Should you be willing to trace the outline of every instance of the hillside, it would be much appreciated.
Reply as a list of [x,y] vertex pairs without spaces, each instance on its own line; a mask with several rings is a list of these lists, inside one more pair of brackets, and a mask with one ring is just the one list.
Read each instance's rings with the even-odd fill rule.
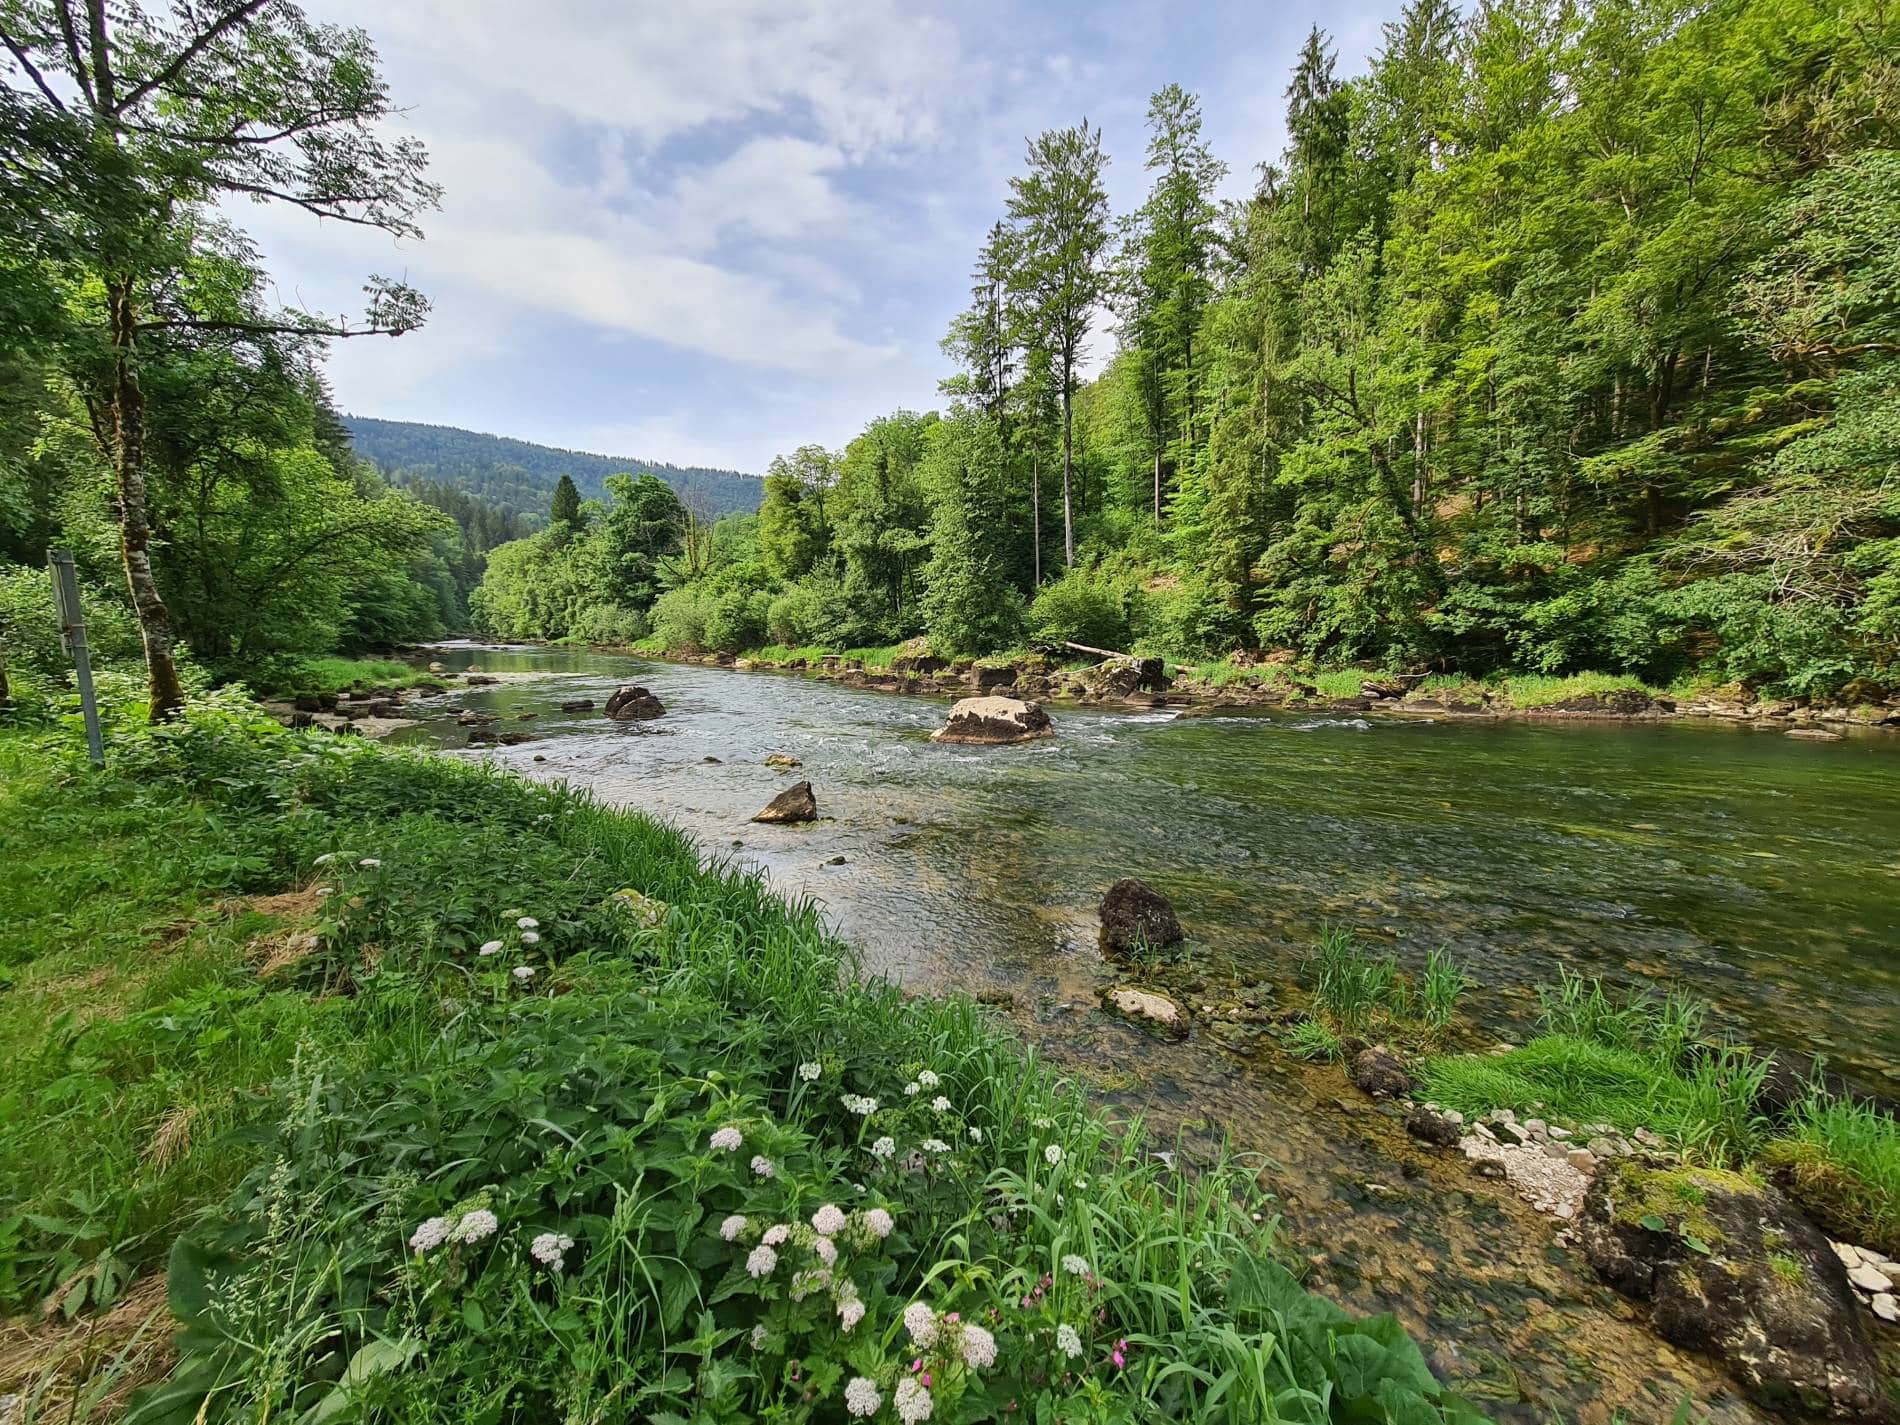
[[546,516],[554,487],[563,473],[570,475],[585,498],[602,498],[606,475],[647,470],[665,480],[703,517],[757,510],[763,483],[758,477],[730,470],[683,466],[643,458],[603,455],[548,447],[521,440],[430,424],[384,420],[351,415],[344,418],[357,453],[406,483],[424,479],[454,486],[505,508]]

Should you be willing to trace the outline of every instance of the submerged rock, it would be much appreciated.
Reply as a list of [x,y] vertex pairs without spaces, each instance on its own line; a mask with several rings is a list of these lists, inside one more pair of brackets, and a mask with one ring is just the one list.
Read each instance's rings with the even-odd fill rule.
[[1461,1124],[1453,1118],[1426,1105],[1417,1105],[1407,1115],[1404,1126],[1410,1135],[1438,1147],[1456,1147],[1463,1135]]
[[1123,1018],[1152,1029],[1166,1037],[1176,1039],[1184,1038],[1188,1032],[1187,1012],[1171,999],[1159,992],[1131,987],[1120,987],[1105,992],[1103,998],[1104,1007]]
[[639,721],[655,719],[663,715],[665,710],[659,699],[646,688],[633,685],[621,685],[608,699],[604,712],[611,719],[622,721]]
[[1105,948],[1113,953],[1131,953],[1144,948],[1162,948],[1180,943],[1185,936],[1174,910],[1167,898],[1139,879],[1123,878],[1110,887],[1100,906],[1101,936]]
[[580,698],[565,701],[560,704],[561,710],[565,712],[578,712],[591,711],[596,705],[592,698]]
[[1824,1235],[1773,1187],[1758,1187],[1739,1175],[1706,1169],[1659,1169],[1623,1159],[1604,1166],[1587,1195],[1580,1236],[1584,1250],[1597,1273],[1623,1294],[1650,1303],[1652,1326],[1666,1341],[1719,1358],[1750,1395],[1769,1408],[1858,1422],[1888,1419],[1878,1367],[1845,1269]]
[[1360,1050],[1351,1062],[1351,1079],[1360,1089],[1375,1098],[1402,1098],[1412,1092],[1414,1083],[1402,1060],[1382,1044]]
[[764,808],[751,819],[755,822],[768,823],[791,823],[813,821],[817,816],[817,806],[811,783],[803,781],[782,791]]
[[1018,743],[1052,735],[1054,724],[1038,704],[997,696],[963,698],[952,707],[946,726],[931,735],[934,742],[998,745]]
[[764,758],[764,765],[778,769],[787,770],[799,767],[801,763],[797,757],[781,752],[771,752]]

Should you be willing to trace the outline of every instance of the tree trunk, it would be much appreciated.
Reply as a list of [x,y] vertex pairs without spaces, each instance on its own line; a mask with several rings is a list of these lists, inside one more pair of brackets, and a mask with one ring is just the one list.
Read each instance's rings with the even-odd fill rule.
[[115,478],[123,562],[144,648],[150,692],[149,718],[153,723],[169,720],[183,708],[185,697],[174,660],[171,621],[154,579],[149,552],[151,534],[144,469],[144,400],[134,361],[136,322],[129,279],[115,280],[109,294],[114,359],[111,395],[113,422]]
[[1034,451],[1032,455],[1032,560],[1033,575],[1032,592],[1040,588],[1040,521],[1039,498],[1039,451]]
[[1154,518],[1158,526],[1162,518],[1161,503],[1161,455],[1158,449],[1154,455],[1153,470],[1153,483],[1154,487],[1153,500]]
[[1063,484],[1065,568],[1072,567],[1074,558],[1072,484],[1072,395],[1069,378],[1065,376],[1062,394],[1064,448],[1063,453]]

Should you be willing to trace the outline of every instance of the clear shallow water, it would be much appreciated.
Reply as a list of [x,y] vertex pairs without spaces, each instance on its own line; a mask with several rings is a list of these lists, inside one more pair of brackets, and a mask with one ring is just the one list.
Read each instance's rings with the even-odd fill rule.
[[[1900,1055],[1900,737],[1819,744],[1722,726],[1451,724],[1324,717],[1205,718],[1053,708],[1057,737],[1014,749],[932,745],[948,701],[853,691],[828,683],[559,650],[455,648],[431,656],[512,676],[444,700],[502,715],[497,731],[530,730],[538,741],[479,753],[537,777],[561,778],[683,826],[713,851],[762,868],[782,892],[819,898],[870,969],[915,986],[1008,990],[1017,1027],[1063,1070],[1193,1154],[1226,1140],[1256,1163],[1277,1204],[1281,1245],[1312,1285],[1357,1312],[1392,1311],[1425,1347],[1436,1373],[1503,1422],[1667,1420],[1686,1393],[1718,1425],[1766,1425],[1710,1363],[1660,1343],[1527,1205],[1472,1176],[1460,1156],[1423,1148],[1330,1067],[1223,1049],[1201,1028],[1184,1044],[1162,1044],[1094,1009],[1096,992],[1118,978],[1095,949],[1095,906],[1113,879],[1140,874],[1172,896],[1215,985],[1226,977],[1287,983],[1327,922],[1376,938],[1414,967],[1443,944],[1478,981],[1465,1006],[1480,1027],[1512,1034],[1535,1014],[1531,988],[1565,966],[1631,983],[1681,983],[1759,1041],[1823,1050],[1872,1086],[1891,1092]],[[557,704],[607,694],[622,681],[650,686],[669,710],[657,723],[620,725]],[[793,828],[749,824],[778,789],[811,779],[823,821]],[[462,748],[467,731],[443,721],[400,731],[395,740]],[[794,773],[762,765],[773,750],[802,759]]]
[[[1900,1067],[1900,739],[1878,734],[1827,745],[1720,725],[1446,724],[1301,715],[1218,718],[1054,708],[1056,738],[1018,748],[945,747],[927,741],[947,702],[854,691],[823,682],[557,650],[451,648],[435,653],[448,667],[549,675],[452,694],[459,705],[495,712],[539,740],[483,754],[673,820],[714,849],[764,868],[781,891],[818,897],[873,971],[918,986],[983,983],[1019,989],[1063,968],[1093,965],[1094,905],[1114,878],[1138,874],[1168,892],[1214,968],[1283,980],[1329,922],[1389,944],[1411,966],[1442,944],[1478,979],[1473,1016],[1505,1028],[1530,1014],[1530,989],[1562,966],[1627,982],[1679,983],[1710,1002],[1731,1026],[1762,1040],[1818,1050],[1870,1084],[1891,1089]],[[561,700],[605,694],[625,680],[652,687],[669,709],[660,722],[626,725],[557,710]],[[752,826],[748,817],[797,778],[813,781],[823,821],[803,827]],[[397,738],[461,746],[465,730],[435,722]],[[793,774],[762,765],[773,750],[801,759]]]

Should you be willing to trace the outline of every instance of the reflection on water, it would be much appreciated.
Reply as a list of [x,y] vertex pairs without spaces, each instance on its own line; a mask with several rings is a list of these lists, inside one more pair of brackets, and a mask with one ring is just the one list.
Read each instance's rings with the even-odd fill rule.
[[[1894,1074],[1900,1057],[1900,749],[1883,736],[1822,745],[1721,726],[1458,724],[1311,717],[1203,718],[1056,709],[1057,738],[1012,749],[932,745],[945,705],[776,675],[650,663],[582,651],[442,650],[446,664],[562,675],[457,693],[458,703],[505,716],[532,710],[541,740],[489,754],[535,775],[566,779],[674,821],[712,847],[764,868],[782,891],[819,898],[873,970],[911,984],[1031,983],[1069,957],[1093,965],[1093,906],[1112,879],[1139,874],[1168,892],[1216,968],[1281,978],[1329,922],[1384,940],[1409,964],[1446,945],[1480,980],[1475,1015],[1508,1023],[1528,1011],[1528,990],[1562,965],[1627,981],[1679,982],[1711,1002],[1731,1025],[1766,1040],[1817,1049],[1875,1085]],[[561,699],[604,694],[630,678],[653,688],[669,709],[661,722],[626,725],[557,710]],[[752,826],[747,819],[795,775],[814,782],[823,821],[806,827]],[[464,731],[438,722],[399,736],[459,745]],[[794,775],[762,765],[773,750],[802,760]]]
[[[716,852],[762,867],[782,892],[819,898],[872,970],[914,985],[1008,990],[1019,1028],[1102,1098],[1207,1148],[1223,1137],[1257,1158],[1281,1209],[1283,1241],[1315,1286],[1356,1311],[1392,1311],[1426,1346],[1438,1374],[1505,1421],[1668,1419],[1686,1392],[1720,1425],[1765,1421],[1709,1364],[1658,1342],[1523,1203],[1471,1179],[1460,1157],[1423,1149],[1331,1068],[1218,1049],[1201,1031],[1183,1045],[1159,1045],[1092,1008],[1112,973],[1094,949],[1094,906],[1114,878],[1138,874],[1168,892],[1200,947],[1209,980],[1287,981],[1328,922],[1380,939],[1414,967],[1445,945],[1479,981],[1469,1009],[1486,1028],[1521,1024],[1532,1013],[1531,988],[1562,965],[1628,982],[1680,982],[1762,1040],[1823,1050],[1879,1088],[1900,1060],[1900,743],[1872,738],[1822,745],[1720,727],[1457,725],[1315,717],[1200,718],[1055,709],[1056,738],[1000,750],[932,745],[946,705],[802,680],[553,650],[463,648],[437,654],[451,667],[544,675],[454,694],[457,704],[502,715],[498,729],[533,729],[539,740],[480,754],[673,820]],[[669,709],[656,723],[619,725],[557,706],[626,681],[649,685]],[[748,818],[794,778],[813,781],[823,820],[803,827],[752,826]],[[467,733],[444,721],[400,732],[397,739],[461,747]],[[771,751],[801,759],[795,773],[764,766]]]

